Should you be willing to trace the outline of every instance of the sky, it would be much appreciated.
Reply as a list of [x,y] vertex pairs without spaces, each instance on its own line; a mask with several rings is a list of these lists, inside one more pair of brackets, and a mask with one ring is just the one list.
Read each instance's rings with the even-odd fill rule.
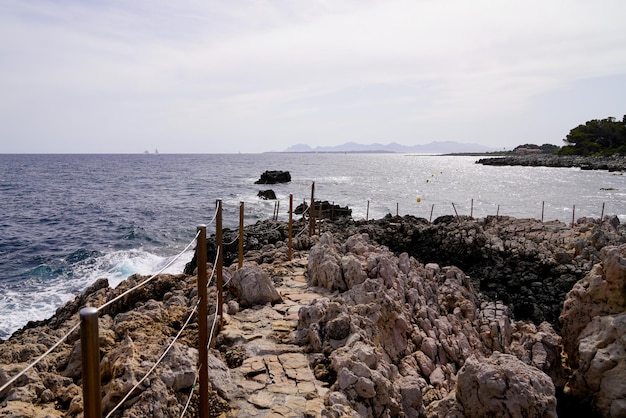
[[330,146],[347,142],[415,145],[438,141],[455,141],[508,149],[527,143],[562,145],[569,130],[588,120],[626,115],[626,3],[622,0],[340,0],[196,0],[192,1],[138,0],[129,1],[3,0],[0,4],[0,153],[139,153],[158,149],[160,153],[251,153],[283,150],[293,145]]

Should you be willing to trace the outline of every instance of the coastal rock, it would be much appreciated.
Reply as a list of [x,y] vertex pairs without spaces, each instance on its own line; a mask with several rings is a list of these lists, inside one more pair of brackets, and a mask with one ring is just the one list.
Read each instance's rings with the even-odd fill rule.
[[[314,204],[315,219],[326,219],[335,220],[343,218],[351,218],[352,210],[347,206],[343,207],[337,204],[331,203],[327,201],[315,201]],[[303,202],[294,209],[294,214],[301,215],[299,214],[307,215],[309,214],[310,206],[305,202]]]
[[564,348],[570,367],[575,371],[566,385],[571,394],[587,403],[604,416],[626,416],[626,338],[626,244],[619,247],[605,247],[600,252],[601,263],[596,265],[567,295],[561,316]]
[[536,167],[540,166],[551,167],[578,167],[584,170],[626,171],[626,157],[618,155],[605,157],[591,156],[563,156],[547,154],[530,154],[528,155],[513,155],[494,158],[486,158],[480,159],[475,163],[480,164],[498,166],[532,166]]
[[595,265],[591,271],[581,280],[575,284],[571,291],[567,293],[560,319],[562,325],[563,343],[570,365],[575,365],[578,360],[577,349],[579,336],[584,328],[597,316],[620,313],[626,311],[626,244],[619,247],[604,247],[600,252],[601,263]]
[[229,283],[228,288],[239,301],[240,305],[245,306],[249,306],[260,305],[268,303],[278,303],[282,302],[282,298],[275,288],[271,278],[261,269],[257,266],[247,265],[236,271]]
[[270,184],[283,183],[287,183],[291,181],[291,174],[287,171],[268,170],[261,174],[260,179],[255,182],[255,184]]
[[277,198],[275,193],[273,190],[269,189],[270,190],[259,191],[257,195],[260,199],[265,200],[276,200]]
[[513,356],[496,352],[488,358],[479,359],[475,357],[470,357],[458,373],[456,395],[467,418],[478,418],[490,416],[517,418],[539,418],[556,417],[556,405],[555,388],[549,377],[535,368],[527,365]]
[[[251,227],[247,236],[246,265],[240,270],[235,264],[225,270],[225,282],[232,276],[225,296],[227,329],[218,335],[217,349],[209,355],[212,414],[228,416],[299,415],[292,411],[311,411],[310,416],[341,417],[466,417],[498,410],[504,416],[533,415],[554,416],[554,392],[588,402],[605,417],[624,415],[624,304],[625,229],[615,217],[600,221],[581,217],[574,226],[502,217],[482,219],[443,217],[432,223],[416,217],[387,217],[381,220],[323,222],[324,234],[294,238],[294,261],[286,257],[286,223],[262,221]],[[102,353],[102,381],[107,409],[111,409],[152,366],[192,312],[197,300],[197,278],[183,275],[159,275],[142,289],[101,310],[99,339]],[[0,416],[79,416],[82,412],[78,331],[73,331],[57,349],[0,395]],[[197,327],[193,319],[161,363],[135,390],[117,414],[128,416],[180,416],[192,384],[197,360]],[[57,312],[58,316],[29,325],[0,344],[0,385],[71,330],[78,320],[78,310],[85,305],[98,306],[140,283],[146,277],[133,275],[113,290],[102,280]],[[281,303],[243,299],[243,287],[249,288],[253,298],[260,292],[252,282],[260,276],[268,290],[280,288]],[[209,286],[209,312],[215,312],[216,291]],[[563,328],[550,319],[557,308],[563,311]],[[483,396],[479,405],[467,396],[467,388]],[[499,381],[488,376],[501,376],[509,383],[502,393]],[[195,393],[188,414],[198,414]],[[561,358],[569,358],[569,369],[562,366]],[[572,290],[563,305],[564,289]],[[584,277],[583,281],[572,289],[573,282]]]

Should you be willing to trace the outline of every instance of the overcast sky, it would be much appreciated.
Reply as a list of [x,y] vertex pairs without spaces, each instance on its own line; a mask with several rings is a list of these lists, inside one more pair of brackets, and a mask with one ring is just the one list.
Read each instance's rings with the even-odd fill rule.
[[191,1],[139,0],[127,1],[3,0],[0,4],[0,153],[31,152],[87,152],[135,153],[158,148],[161,153],[204,153],[281,151],[294,144],[336,145],[351,141],[365,144],[394,142],[409,145],[448,140],[506,148],[529,142],[560,144],[571,128],[588,120],[626,114],[626,3],[622,0],[354,0],[317,0]]

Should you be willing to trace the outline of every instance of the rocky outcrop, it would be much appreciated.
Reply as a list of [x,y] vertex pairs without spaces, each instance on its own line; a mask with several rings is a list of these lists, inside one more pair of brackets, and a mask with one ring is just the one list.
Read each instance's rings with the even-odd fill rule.
[[274,191],[270,189],[267,190],[259,191],[257,195],[260,199],[265,200],[275,200],[277,199],[276,195]]
[[260,179],[255,182],[255,184],[268,184],[287,183],[291,181],[291,174],[287,171],[283,171],[269,170],[261,174]]
[[514,356],[496,352],[488,358],[480,359],[473,357],[469,358],[459,372],[457,379],[456,397],[462,406],[462,410],[466,418],[479,418],[491,416],[517,418],[556,418],[556,401],[554,385],[547,375],[521,361]]
[[[309,283],[336,292],[335,296],[316,300],[300,310],[296,340],[307,347],[310,352],[322,354],[328,358],[328,365],[336,379],[331,386],[327,402],[329,416],[343,416],[347,407],[361,416],[425,416],[447,416],[453,410],[462,415],[464,398],[447,398],[456,391],[459,372],[470,358],[488,359],[496,350],[511,353],[509,357],[494,360],[494,367],[499,367],[514,380],[518,372],[522,373],[509,393],[499,393],[512,397],[506,402],[493,400],[493,411],[509,411],[513,417],[529,405],[541,401],[536,410],[545,412],[545,416],[555,416],[554,386],[546,372],[560,376],[560,339],[548,324],[541,325],[543,335],[537,335],[537,329],[510,322],[506,307],[498,303],[481,302],[469,278],[456,267],[440,267],[435,264],[423,265],[405,253],[397,256],[372,242],[366,234],[353,235],[340,245],[330,234],[324,234],[309,253]],[[549,382],[552,386],[539,390],[534,384]],[[469,380],[474,373],[472,368],[466,375]],[[519,360],[514,364],[508,360],[518,356]]]
[[626,416],[626,244],[619,247],[604,247],[600,253],[601,263],[596,265],[567,295],[561,315],[564,351],[567,355],[568,364],[573,370],[573,374],[566,386],[573,396],[584,400],[603,416]]
[[[352,210],[347,206],[343,207],[339,205],[325,201],[315,201],[314,204],[315,219],[328,219],[333,220],[343,218],[351,218]],[[305,202],[303,202],[294,209],[294,213],[298,215],[301,214],[307,216],[309,215],[310,206]]]
[[[166,345],[180,329],[197,300],[196,278],[183,275],[160,275],[151,282],[104,309],[99,320],[99,339],[101,355],[101,379],[103,412],[108,413],[148,371],[164,351]],[[59,347],[0,395],[0,416],[22,416],[37,417],[60,416],[69,417],[82,416],[82,386],[80,344],[80,334],[77,329]],[[150,377],[141,384],[121,409],[125,416],[147,417],[151,416],[180,417],[195,378],[197,367],[197,322],[186,329]],[[67,332],[78,322],[78,310],[85,305],[98,306],[129,289],[147,278],[142,276],[131,276],[114,290],[108,287],[105,281],[98,281],[97,291],[93,287],[59,310],[55,316],[44,323],[32,324],[14,334],[8,341],[0,342],[0,385],[14,376]],[[226,409],[225,393],[217,389],[226,387],[227,379],[221,378],[211,395],[213,408],[217,412]],[[223,361],[213,356],[210,375],[221,376],[228,370]],[[196,406],[192,404],[190,414],[197,413]]]
[[607,157],[589,156],[563,156],[544,154],[532,154],[530,155],[512,155],[494,158],[488,158],[480,159],[475,163],[480,164],[498,166],[534,166],[557,167],[579,167],[586,170],[626,171],[626,157],[617,155]]
[[558,221],[542,222],[538,220],[491,216],[477,219],[462,216],[458,217],[446,216],[438,218],[431,223],[424,219],[409,216],[395,217],[389,215],[383,219],[367,222],[363,221],[326,224],[326,230],[343,239],[354,234],[367,233],[372,240],[386,246],[396,254],[405,252],[426,264],[455,265],[470,276],[476,289],[492,300],[502,300],[509,308],[516,319],[532,320],[536,325],[548,320],[557,330],[560,326],[558,319],[566,293],[598,262],[600,249],[608,245],[618,245],[626,243],[626,229],[616,217],[606,217],[601,224],[598,219],[579,218],[573,226]]
[[[440,218],[433,224],[413,217],[388,217],[378,221],[356,222],[348,219],[322,223],[323,235],[294,239],[294,261],[287,258],[285,223],[263,222],[254,226],[243,269],[234,264],[225,269],[224,325],[209,356],[212,413],[226,417],[261,416],[388,417],[555,416],[555,399],[581,400],[605,417],[624,415],[626,300],[626,245],[610,246],[625,239],[624,229],[615,218],[606,218],[601,226],[597,220],[581,219],[574,226],[508,218]],[[101,368],[105,410],[109,411],[154,364],[172,337],[178,333],[197,302],[196,277],[184,275],[162,275],[103,310],[100,319]],[[54,351],[0,395],[0,416],[78,416],[82,413],[81,368],[78,330]],[[180,416],[191,390],[197,367],[197,326],[194,318],[158,366],[114,416]],[[104,279],[96,281],[85,293],[63,307],[49,320],[32,323],[0,344],[0,386],[48,348],[76,324],[81,306],[99,306],[145,279],[134,275],[112,290]],[[547,322],[521,322],[517,303],[529,299],[550,313],[553,305],[562,305],[561,328]],[[585,277],[569,293],[565,303],[553,299],[571,278],[567,275]],[[216,313],[214,288],[209,287],[210,317]],[[197,414],[197,394],[193,394],[187,415]],[[577,404],[570,411],[586,411]],[[466,267],[480,276],[473,278]]]

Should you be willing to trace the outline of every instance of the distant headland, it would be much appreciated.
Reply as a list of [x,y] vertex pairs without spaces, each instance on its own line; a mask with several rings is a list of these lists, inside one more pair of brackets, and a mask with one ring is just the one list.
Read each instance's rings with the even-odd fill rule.
[[478,144],[449,141],[437,141],[426,144],[421,144],[409,146],[396,143],[380,144],[381,143],[361,144],[354,142],[348,142],[341,145],[333,146],[318,146],[314,148],[305,144],[297,144],[288,148],[282,152],[293,153],[409,153],[432,154],[469,153],[479,153],[481,154],[495,152],[497,149]]

